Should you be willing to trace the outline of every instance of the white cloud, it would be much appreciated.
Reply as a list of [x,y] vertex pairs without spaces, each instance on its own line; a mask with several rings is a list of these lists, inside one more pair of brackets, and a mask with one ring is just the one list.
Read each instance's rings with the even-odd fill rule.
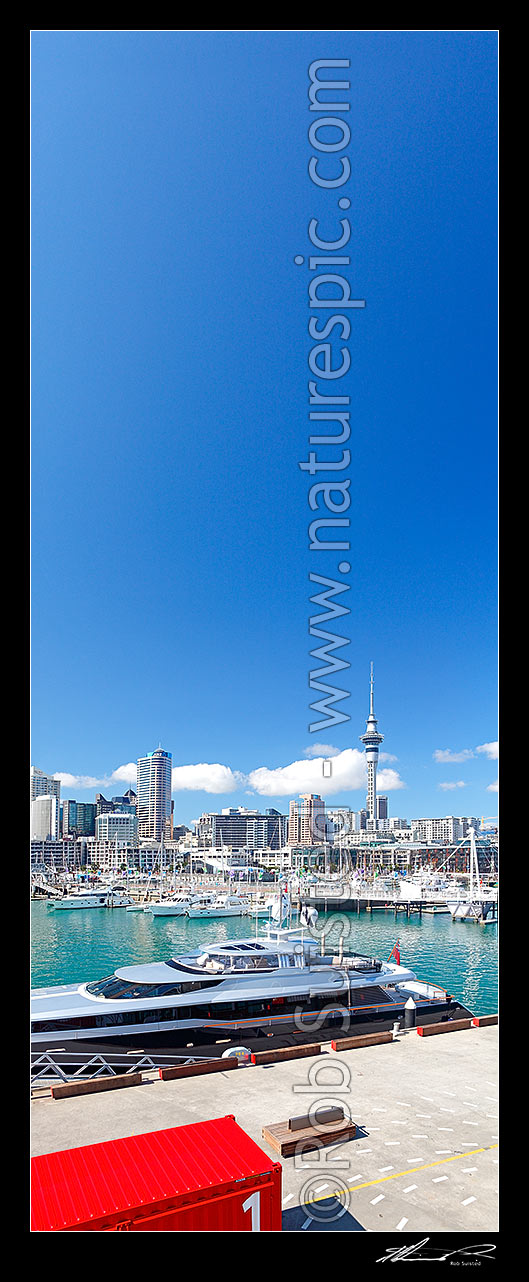
[[[269,796],[294,796],[304,792],[313,792],[325,797],[344,791],[366,791],[366,770],[364,751],[349,748],[341,751],[329,745],[313,745],[324,751],[317,757],[301,760],[276,768],[260,767],[246,774],[219,763],[203,763],[175,766],[172,770],[172,792],[201,791],[213,794],[228,794],[245,787],[248,795]],[[122,786],[126,783],[136,787],[137,766],[132,762],[116,768],[111,775],[100,778],[57,772],[54,777],[60,779],[62,787],[69,790],[94,789],[105,791],[118,784]],[[396,790],[407,787],[395,769],[383,767],[378,773],[377,780],[379,791],[383,792]],[[323,762],[332,758],[331,777],[323,775]],[[390,754],[381,754],[384,761],[397,760]]]
[[452,790],[465,787],[466,785],[465,781],[460,780],[456,782],[454,781],[443,782],[439,783],[438,787],[443,790]]
[[174,767],[172,771],[172,791],[197,790],[215,794],[222,794],[232,792],[245,783],[245,776],[237,771],[232,771],[230,767],[219,764],[201,763],[197,764]]
[[398,757],[392,754],[385,752],[379,752],[379,760],[382,761],[395,763],[398,759]]
[[339,754],[341,750],[333,746],[319,743],[315,743],[304,750],[304,755],[307,757],[322,757],[328,759]]
[[128,783],[136,785],[137,773],[136,763],[129,763],[119,767],[110,774],[101,778],[82,775],[75,775],[68,772],[55,772],[53,777],[61,782],[61,788],[70,789],[75,788],[79,790],[92,789],[107,789],[117,783]]
[[95,778],[88,776],[80,776],[65,772],[55,772],[53,778],[61,782],[61,788],[70,788],[75,787],[81,789],[88,789],[97,787],[103,782]]
[[110,778],[110,782],[118,782],[118,781],[130,783],[135,785],[137,781],[137,762],[130,762],[117,768],[112,774]]
[[461,763],[473,758],[474,754],[472,750],[466,749],[457,752],[453,752],[448,748],[443,750],[436,750],[433,754],[434,759],[439,763],[447,764],[454,763]]
[[494,782],[489,785],[488,784],[487,790],[492,792],[496,792],[496,794],[499,790],[499,781],[497,778]]
[[[301,793],[312,792],[326,797],[347,790],[365,790],[366,782],[365,755],[361,750],[348,748],[335,755],[332,761],[331,777],[323,776],[323,756],[310,761],[304,760],[292,762],[288,765],[276,768],[260,767],[249,773],[248,780],[257,794],[268,796],[294,796]],[[392,790],[406,787],[395,770],[381,770],[378,779],[380,790]]]
[[475,749],[478,753],[486,755],[490,760],[497,760],[499,755],[499,746],[498,741],[494,741],[480,745]]
[[402,789],[407,786],[396,771],[392,769],[382,769],[377,772],[377,791],[390,791]]

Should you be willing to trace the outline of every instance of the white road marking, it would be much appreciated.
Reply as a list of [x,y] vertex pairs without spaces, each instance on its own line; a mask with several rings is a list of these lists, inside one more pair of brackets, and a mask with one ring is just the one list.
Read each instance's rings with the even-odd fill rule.
[[400,1145],[400,1141],[386,1141],[384,1146],[389,1146]]
[[396,1227],[396,1231],[401,1231],[408,1222],[408,1219],[404,1216]]
[[384,1200],[384,1195],[381,1194],[371,1200],[371,1205],[376,1205],[380,1200]]
[[468,1205],[476,1200],[477,1199],[473,1196],[464,1200],[461,1204],[465,1206]]
[[288,1194],[283,1200],[282,1204],[284,1207],[288,1201],[292,1200],[292,1199],[294,1195],[292,1194]]
[[433,1182],[441,1182],[446,1180],[449,1178],[445,1175],[439,1177],[435,1177],[432,1181]]
[[450,1127],[446,1127],[442,1126],[444,1127],[438,1127],[439,1130],[447,1132],[449,1131],[453,1132],[454,1128]]
[[428,1138],[428,1136],[424,1134],[412,1134],[412,1138]]
[[320,1192],[329,1187],[328,1182],[323,1184],[314,1190],[316,1194]]
[[410,1193],[408,1192],[415,1190],[418,1186],[415,1184],[413,1184],[404,1189],[404,1193]]
[[424,1159],[421,1155],[420,1157],[415,1156],[407,1159],[407,1161],[412,1162],[419,1162],[424,1161]]
[[411,1104],[403,1101],[398,1101],[397,1099],[396,1103],[404,1107],[411,1107]]
[[452,1150],[437,1150],[435,1151],[436,1155],[440,1155],[445,1154],[450,1152]]
[[431,1115],[428,1114],[416,1113],[416,1117],[422,1118],[425,1119],[430,1119]]
[[379,1169],[379,1173],[384,1173],[390,1170],[393,1170],[394,1168],[391,1164],[390,1166],[386,1166],[382,1168],[377,1168]]
[[394,1120],[390,1123],[392,1124],[401,1125],[406,1125],[406,1122],[403,1120]]
[[467,1119],[466,1119],[461,1123],[464,1125],[470,1125],[477,1126],[478,1124],[477,1122],[471,1121]]
[[477,1167],[473,1167],[471,1168],[462,1168],[463,1173],[471,1173],[475,1172],[478,1168]]
[[491,1114],[487,1114],[486,1117],[492,1119],[497,1120],[498,1116],[498,1115]]
[[455,1110],[450,1108],[441,1106],[439,1111],[444,1111],[452,1114],[455,1113]]
[[427,1102],[434,1102],[434,1101],[433,1097],[426,1097],[421,1095],[420,1098],[426,1101]]
[[370,1149],[364,1149],[360,1150],[357,1150],[357,1153],[360,1154],[367,1154],[372,1152],[372,1150]]

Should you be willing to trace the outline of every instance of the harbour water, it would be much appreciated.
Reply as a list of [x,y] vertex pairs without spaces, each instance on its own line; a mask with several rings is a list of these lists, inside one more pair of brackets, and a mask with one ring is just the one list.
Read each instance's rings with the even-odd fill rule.
[[[247,937],[256,934],[256,924],[248,917],[200,921],[183,918],[155,918],[143,912],[128,913],[122,908],[57,912],[45,902],[32,901],[31,909],[32,987],[38,987],[97,980],[126,965],[162,960],[216,941]],[[317,924],[318,937],[323,927],[329,944],[337,948],[340,934],[344,936],[344,948],[386,959],[398,938],[402,963],[410,966],[420,979],[440,983],[476,1015],[495,1014],[498,1010],[498,926],[493,924],[482,927],[475,923],[453,922],[450,915],[395,918],[393,912],[379,910],[373,913],[320,915]],[[259,935],[267,923],[259,921],[257,927]]]

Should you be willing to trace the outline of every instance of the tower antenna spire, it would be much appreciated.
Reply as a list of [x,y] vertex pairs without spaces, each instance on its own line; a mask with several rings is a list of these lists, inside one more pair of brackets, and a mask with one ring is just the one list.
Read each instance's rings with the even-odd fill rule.
[[365,747],[366,762],[368,782],[366,802],[369,819],[376,820],[376,781],[379,745],[383,740],[383,736],[378,730],[377,720],[374,713],[374,682],[373,663],[371,660],[370,671],[370,711],[366,726],[366,732],[360,738]]

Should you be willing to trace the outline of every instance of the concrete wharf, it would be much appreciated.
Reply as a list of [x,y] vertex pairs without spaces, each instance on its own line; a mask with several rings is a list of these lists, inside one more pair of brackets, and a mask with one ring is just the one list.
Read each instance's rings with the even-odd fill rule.
[[232,1114],[240,1125],[266,1151],[262,1128],[319,1105],[342,1104],[356,1124],[355,1139],[282,1159],[283,1231],[327,1231],[496,1233],[498,1226],[498,1026],[454,1030],[445,1036],[418,1037],[417,1030],[401,1031],[393,1042],[333,1052],[329,1041],[317,1056],[251,1065],[209,1075],[162,1081],[155,1070],[144,1073],[141,1086],[54,1100],[47,1088],[31,1102],[31,1153],[36,1155]]

